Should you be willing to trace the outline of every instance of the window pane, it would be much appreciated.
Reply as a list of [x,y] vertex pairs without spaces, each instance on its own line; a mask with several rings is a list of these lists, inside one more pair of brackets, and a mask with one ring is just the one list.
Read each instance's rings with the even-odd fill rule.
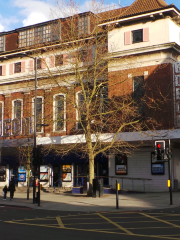
[[0,52],[6,50],[4,49],[5,45],[5,37],[4,36],[0,36]]
[[60,22],[56,23],[53,23],[51,26],[51,40],[53,41],[61,39],[60,38]]
[[37,132],[41,132],[41,131],[42,125],[41,127],[42,123],[42,98],[37,98],[36,113],[36,130]]
[[78,96],[78,107],[80,112],[80,116],[78,116],[78,117],[80,121],[79,123],[78,121],[78,129],[82,129],[82,125],[84,122],[86,117],[85,112],[84,97],[85,96],[81,93],[79,93]]
[[22,119],[21,118],[21,101],[17,100],[18,101],[14,101],[14,118]]
[[55,112],[56,126],[55,130],[57,131],[65,129],[64,128],[64,96],[60,95],[58,95],[57,97],[56,95],[55,102]]
[[78,33],[79,35],[88,34],[89,33],[88,28],[88,17],[87,16],[83,16],[83,17],[78,18]]
[[3,119],[3,115],[2,117],[3,111],[3,105],[4,104],[0,103],[0,121],[4,120]]
[[21,71],[21,62],[17,62],[19,63],[15,63],[14,66],[14,72],[16,73],[20,73]]
[[[37,59],[37,69],[41,69],[41,59]],[[35,63],[34,66],[35,68]]]
[[55,58],[55,66],[58,66],[63,65],[63,55],[62,54],[60,55],[56,55]]
[[134,43],[142,42],[143,40],[143,31],[141,28],[140,30],[136,30],[132,32],[133,42]]
[[105,113],[108,109],[108,87],[102,87],[100,91],[100,111],[101,113]]

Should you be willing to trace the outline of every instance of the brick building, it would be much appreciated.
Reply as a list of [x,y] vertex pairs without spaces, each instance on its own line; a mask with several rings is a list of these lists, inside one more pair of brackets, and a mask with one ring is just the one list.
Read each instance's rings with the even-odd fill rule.
[[[54,151],[50,151],[55,145],[61,149],[61,145],[84,144],[83,125],[83,114],[78,112],[78,108],[85,100],[81,93],[83,89],[76,79],[88,82],[88,89],[90,84],[87,79],[87,72],[92,79],[90,68],[95,60],[102,62],[98,66],[99,75],[97,79],[99,86],[98,91],[100,111],[104,114],[104,103],[107,99],[129,97],[134,101],[134,108],[138,105],[139,116],[143,119],[152,119],[156,124],[146,122],[146,127],[141,128],[141,131],[129,128],[118,133],[117,139],[137,145],[142,143],[138,149],[125,156],[109,151],[106,157],[101,154],[96,155],[94,171],[96,176],[104,177],[104,184],[114,189],[116,176],[118,178],[123,188],[144,191],[167,191],[168,167],[167,162],[155,162],[154,157],[154,140],[164,140],[167,147],[170,141],[173,152],[172,165],[172,178],[180,181],[179,135],[180,113],[180,100],[179,96],[180,76],[179,54],[180,50],[180,26],[178,22],[180,11],[173,5],[167,5],[164,0],[155,0],[147,1],[137,0],[130,6],[96,14],[88,12],[61,19],[55,20],[0,33],[0,114],[1,126],[0,130],[1,156],[1,185],[8,181],[11,175],[19,176],[19,183],[23,178],[25,170],[18,167],[23,165],[23,156],[18,151],[22,152],[22,147],[33,146],[33,137],[35,86],[34,82],[35,76],[35,59],[37,59],[37,123],[36,127],[37,135],[37,145],[46,146],[48,150],[43,158],[44,162],[41,168],[41,179],[45,187],[55,184],[63,187],[81,185],[88,175],[88,157],[77,155],[72,151],[64,157]],[[105,139],[108,133],[112,141],[112,132],[107,126],[102,135]],[[148,101],[146,107],[143,101],[144,95]],[[95,48],[97,38],[101,43]]]

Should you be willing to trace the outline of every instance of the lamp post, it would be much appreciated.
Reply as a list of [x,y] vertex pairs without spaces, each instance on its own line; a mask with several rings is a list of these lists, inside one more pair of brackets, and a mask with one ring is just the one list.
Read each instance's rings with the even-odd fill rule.
[[[34,57],[30,56],[26,53],[20,53],[20,55],[26,56],[33,59],[34,61],[35,79],[35,83],[34,88],[35,92],[34,103],[34,133],[33,144],[34,162],[37,163],[37,150],[36,135],[37,117],[37,57]],[[38,206],[40,206],[40,163],[38,163],[38,191],[37,198]],[[35,203],[36,184],[35,179],[35,171],[34,171],[33,188],[33,203]],[[29,188],[29,178],[28,180],[28,186]],[[26,191],[28,192],[29,194],[29,189]],[[28,175],[29,177],[29,174]]]

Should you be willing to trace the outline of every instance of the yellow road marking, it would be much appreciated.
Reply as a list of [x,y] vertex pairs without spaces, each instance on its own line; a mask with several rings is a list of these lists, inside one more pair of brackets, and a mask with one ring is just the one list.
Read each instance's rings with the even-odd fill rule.
[[56,217],[56,219],[60,227],[61,228],[65,228],[63,223],[62,222],[62,221],[60,217]]
[[[63,228],[66,230],[73,230],[80,231],[93,232],[97,232],[109,234],[127,235],[130,235],[126,233],[112,232],[99,230],[89,229],[84,229],[68,228]],[[179,240],[179,238],[175,238],[167,236],[166,238],[166,236],[152,235],[145,235],[137,234],[133,234],[133,236],[145,237],[148,238],[148,237],[153,238],[165,239],[174,240]],[[7,223],[19,224],[26,225],[46,227],[55,228],[59,228],[59,225],[58,227],[54,226],[43,225],[29,224],[17,222],[9,221],[4,221]]]
[[157,221],[162,222],[166,224],[170,225],[177,228],[180,228],[180,226],[169,222],[155,217],[149,215],[144,213],[140,213],[140,214],[152,219],[153,219]]
[[98,215],[102,218],[103,218],[109,222],[117,227],[125,232],[130,235],[133,235],[133,233],[128,230],[124,228],[118,224],[112,221],[108,218],[99,213],[96,214]]

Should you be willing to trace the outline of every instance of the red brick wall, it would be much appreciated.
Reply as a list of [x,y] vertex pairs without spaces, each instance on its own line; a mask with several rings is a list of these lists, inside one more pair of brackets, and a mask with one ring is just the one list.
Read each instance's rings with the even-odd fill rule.
[[[151,66],[147,67],[143,67],[136,69],[131,69],[122,71],[112,72],[109,73],[109,97],[111,98],[117,96],[128,95],[132,96],[133,92],[133,76],[143,76],[145,81],[145,99],[144,97],[145,102],[144,107],[145,115],[154,119],[159,125],[158,127],[156,123],[156,128],[161,129],[166,129],[174,127],[173,121],[174,117],[173,94],[172,87],[173,79],[172,64],[163,64],[161,65]],[[143,72],[148,71],[148,75],[145,77]],[[132,74],[132,77],[128,78],[128,74]]]

